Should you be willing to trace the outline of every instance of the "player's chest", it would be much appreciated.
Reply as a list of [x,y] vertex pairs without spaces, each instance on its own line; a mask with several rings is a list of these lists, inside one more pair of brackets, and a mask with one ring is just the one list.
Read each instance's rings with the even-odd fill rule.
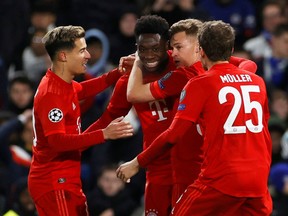
[[79,102],[77,96],[74,95],[74,96],[69,99],[65,105],[66,105],[65,114],[64,112],[65,117],[66,125],[72,125],[79,124],[76,122],[80,121],[80,107]]
[[163,99],[142,103],[134,104],[135,109],[140,120],[140,121],[148,123],[153,123],[169,121],[173,117],[175,113],[174,108],[174,103],[172,99],[168,98],[169,99]]

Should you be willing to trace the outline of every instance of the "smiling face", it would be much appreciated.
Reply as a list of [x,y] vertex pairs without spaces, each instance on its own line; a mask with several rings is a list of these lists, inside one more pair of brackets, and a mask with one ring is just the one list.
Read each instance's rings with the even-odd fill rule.
[[85,38],[80,38],[75,40],[75,46],[72,50],[68,51],[65,51],[66,58],[67,64],[67,71],[70,71],[71,75],[75,76],[76,75],[84,74],[86,71],[87,62],[90,57],[91,57],[88,51],[87,52],[87,47],[86,43]]
[[151,72],[160,72],[161,68],[164,66],[168,59],[167,51],[168,47],[167,45],[167,41],[163,40],[159,34],[142,34],[138,37],[137,44],[137,49],[139,57],[146,71]]
[[172,49],[172,56],[177,67],[181,66],[185,66],[188,67],[195,63],[195,62],[199,61],[199,54],[198,49],[199,45],[198,43],[197,36],[188,36],[184,31],[174,34],[171,38],[170,45]]

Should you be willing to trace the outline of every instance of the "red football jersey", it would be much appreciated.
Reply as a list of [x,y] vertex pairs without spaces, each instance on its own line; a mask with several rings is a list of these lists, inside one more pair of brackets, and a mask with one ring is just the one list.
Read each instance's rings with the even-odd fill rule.
[[[82,85],[73,81],[71,84],[67,83],[51,71],[49,69],[39,85],[34,98],[33,117],[34,134],[33,147],[33,156],[29,176],[29,189],[34,201],[47,192],[54,190],[64,189],[77,192],[81,191],[80,171],[81,153],[81,142],[76,145],[69,143],[65,143],[65,147],[62,143],[48,143],[48,136],[55,134],[77,135],[81,133],[81,126],[79,100],[91,95],[96,89],[91,87],[94,82],[99,84],[99,86],[106,82],[104,76],[101,78],[97,78],[97,80],[101,79],[100,83],[98,81],[92,80]],[[82,142],[83,147],[87,147],[97,143],[105,142],[101,131],[96,131],[92,134],[99,134],[99,140],[95,140],[95,135],[90,139],[92,133],[87,135],[81,136],[89,139],[89,143]],[[78,92],[80,97],[78,99]]]
[[[201,164],[203,160],[203,152],[202,147],[203,139],[199,132],[195,126],[188,132],[182,138],[178,144],[171,149],[171,158],[173,174],[173,179],[174,183],[181,184],[190,185],[197,178],[200,171]],[[174,96],[176,105],[178,104],[181,91],[190,79],[205,72],[200,61],[199,61],[189,67],[182,67],[178,68],[171,72],[166,75],[158,81],[152,82],[150,85],[150,89],[153,96],[158,99],[163,98]]]
[[[175,103],[176,99],[171,97],[164,100],[158,100],[149,102],[133,104],[141,124],[143,133],[143,149],[146,149],[153,142],[156,137],[168,128],[171,123],[177,109],[178,101]],[[107,126],[110,121],[120,116],[124,116],[128,113],[132,106],[132,103],[127,102],[127,88],[129,73],[127,73],[121,77],[116,84],[109,103],[106,110],[96,123],[87,129],[88,132],[100,127]],[[171,185],[172,183],[172,177],[170,157],[170,153],[165,153],[156,161],[147,168],[147,180],[153,183]],[[170,52],[168,50],[169,60],[169,64],[163,72],[154,74],[145,74],[143,78],[145,83],[152,82],[158,80],[176,68]]]
[[240,69],[228,63],[214,65],[209,72],[199,76],[189,81],[182,92],[176,118],[184,119],[197,123],[200,119],[203,120],[204,134],[204,148],[205,154],[199,177],[200,181],[226,194],[234,196],[248,196],[252,197],[263,196],[267,191],[267,183],[269,170],[271,159],[271,141],[267,125],[269,116],[268,103],[265,84],[262,78],[252,73]]
[[[79,134],[81,126],[80,121],[80,111],[78,99],[74,86],[77,83],[68,84],[52,72],[48,71],[46,75],[42,80],[35,95],[34,101],[33,116],[35,130],[33,145],[33,157],[29,177],[30,191],[33,197],[36,199],[45,193],[52,190],[61,189],[73,190],[81,188],[80,175],[80,160],[81,154],[79,151],[63,152],[61,153],[53,151],[53,148],[48,146],[47,136],[53,134],[58,133]],[[62,181],[67,181],[69,178],[69,184],[65,183],[64,185]]]

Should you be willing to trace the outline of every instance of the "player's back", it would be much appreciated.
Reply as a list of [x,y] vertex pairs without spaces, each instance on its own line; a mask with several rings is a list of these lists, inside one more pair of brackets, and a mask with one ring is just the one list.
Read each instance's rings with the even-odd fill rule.
[[212,67],[208,73],[195,79],[186,86],[188,92],[190,88],[197,91],[198,96],[191,100],[196,102],[190,106],[194,109],[192,115],[197,116],[201,115],[205,123],[205,135],[204,139],[205,157],[200,176],[201,180],[224,193],[236,196],[250,196],[252,197],[262,195],[266,192],[269,169],[271,158],[271,142],[267,126],[267,122],[269,115],[266,92],[266,88],[263,80],[257,75],[241,70],[230,64],[217,64]]

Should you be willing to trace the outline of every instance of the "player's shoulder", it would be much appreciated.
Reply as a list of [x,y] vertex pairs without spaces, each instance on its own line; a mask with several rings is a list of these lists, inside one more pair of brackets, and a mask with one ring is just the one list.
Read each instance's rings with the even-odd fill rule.
[[201,86],[205,86],[208,81],[209,78],[210,80],[212,76],[213,79],[213,76],[207,72],[208,73],[203,73],[191,78],[192,79],[188,79],[190,80],[188,81],[186,86],[197,85],[199,84]]

